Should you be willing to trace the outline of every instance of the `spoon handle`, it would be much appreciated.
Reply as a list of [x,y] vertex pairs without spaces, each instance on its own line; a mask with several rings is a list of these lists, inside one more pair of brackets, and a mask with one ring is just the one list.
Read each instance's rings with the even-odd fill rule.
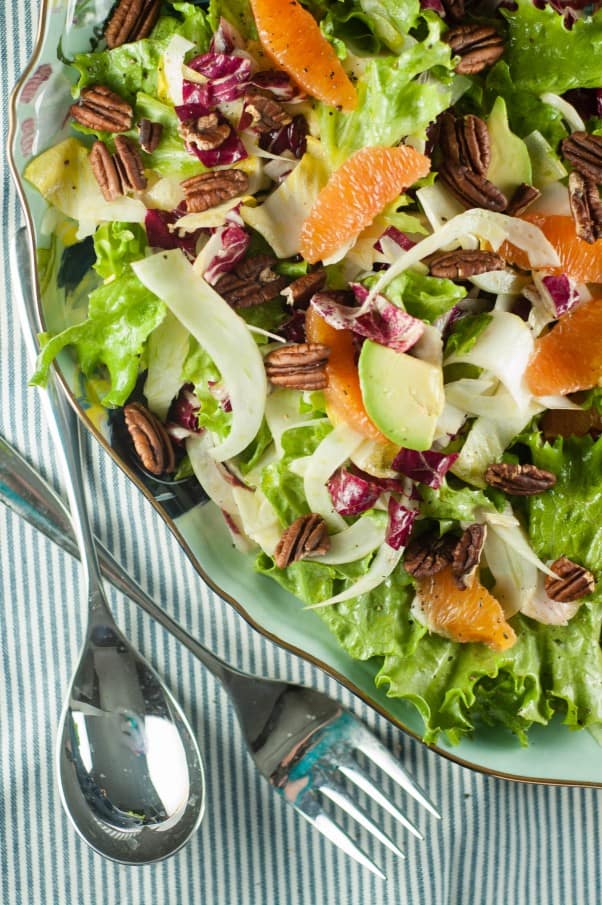
[[[51,372],[46,393],[42,394],[42,403],[48,424],[54,436],[56,449],[62,451],[66,471],[69,476],[68,489],[71,514],[71,521],[88,583],[90,614],[99,615],[105,624],[113,622],[103,594],[100,571],[85,496],[81,463],[81,436],[69,402],[58,386],[58,380],[55,373]],[[35,338],[42,330],[36,301],[37,295],[32,257],[33,250],[28,240],[26,229],[22,228],[17,231],[15,245],[16,271],[19,275],[17,297],[17,306],[23,335],[28,352],[33,359],[36,353]]]
[[[68,510],[57,494],[22,456],[6,441],[0,436],[0,501],[71,555],[78,557],[79,552]],[[182,643],[222,682],[227,674],[239,672],[223,662],[191,636],[183,627],[169,616],[127,573],[98,539],[93,538],[102,573],[112,585],[135,603],[156,620]],[[76,417],[73,412],[70,417]]]

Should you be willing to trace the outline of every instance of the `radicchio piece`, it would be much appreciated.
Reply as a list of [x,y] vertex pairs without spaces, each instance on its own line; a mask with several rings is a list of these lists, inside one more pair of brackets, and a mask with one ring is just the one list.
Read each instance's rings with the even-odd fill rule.
[[250,235],[242,226],[227,219],[225,224],[217,229],[216,233],[219,237],[221,245],[220,249],[210,261],[203,275],[205,280],[211,285],[215,285],[220,276],[231,271],[234,267],[244,256],[250,242]]
[[289,318],[279,326],[276,332],[290,343],[303,343],[307,341],[306,330],[306,314],[305,310],[295,309]]
[[290,151],[296,159],[300,159],[306,153],[308,129],[307,121],[303,115],[297,114],[289,124],[282,127],[279,130],[260,134],[259,145],[263,150],[276,155],[281,155],[286,151]]
[[209,47],[209,51],[215,54],[227,54],[232,52],[235,48],[239,48],[243,46],[243,41],[239,34],[236,30],[227,20],[222,17],[219,22],[218,28],[212,38]]
[[406,545],[412,531],[413,525],[417,515],[417,510],[408,508],[394,498],[394,497],[390,497],[388,507],[388,521],[385,538],[385,542],[394,550],[399,550]]
[[[376,477],[354,466],[354,474],[365,480],[381,492],[389,492],[406,494],[406,488],[404,483],[401,479],[395,478]],[[420,497],[414,497],[410,497],[420,499]]]
[[440,0],[420,0],[420,6],[422,10],[432,10],[436,12],[441,18],[446,18],[446,13],[445,8]]
[[541,288],[544,293],[549,306],[556,312],[556,316],[560,317],[576,306],[580,301],[580,296],[575,284],[567,274],[559,274],[557,275],[548,275],[541,277],[540,282]]
[[394,226],[389,226],[382,235],[376,242],[374,246],[375,250],[379,252],[384,252],[381,243],[382,238],[389,238],[396,243],[399,247],[405,251],[410,250],[416,243],[401,231]]
[[170,408],[167,421],[167,431],[174,440],[181,441],[191,434],[199,434],[203,431],[199,426],[198,420],[201,404],[194,392],[194,384],[188,383],[183,386]]
[[285,103],[297,103],[305,100],[307,96],[299,88],[290,78],[286,73],[280,70],[264,70],[255,73],[250,79],[250,84],[255,87],[269,92],[278,100]]
[[367,480],[341,467],[328,481],[327,487],[335,509],[340,515],[347,516],[359,515],[372,507],[380,495],[381,491],[379,487]]
[[185,102],[196,102],[212,107],[221,103],[234,101],[243,96],[252,73],[252,64],[250,58],[236,53],[230,54],[208,52],[192,59],[186,65],[207,79],[202,85],[185,79],[183,83],[183,98]]
[[351,284],[358,301],[362,302],[361,307],[353,308],[334,302],[330,293],[316,293],[311,300],[311,304],[328,324],[338,330],[346,329],[399,352],[405,352],[414,346],[424,332],[424,323],[396,306],[380,294],[370,298],[368,290],[359,284]]
[[435,490],[440,488],[445,475],[458,457],[458,453],[444,454],[431,449],[423,452],[402,448],[392,463],[392,468],[419,483],[430,487]]
[[215,381],[208,381],[208,389],[211,394],[219,403],[222,410],[227,413],[232,411],[231,401],[228,393],[223,384]]
[[[199,158],[205,166],[209,168],[222,165],[230,165],[247,157],[247,152],[242,142],[234,130],[230,127],[230,134],[218,147],[208,150],[200,150],[194,142],[186,142],[187,151]],[[202,103],[190,102],[175,107],[175,111],[180,121],[185,122],[194,121],[211,112]],[[223,123],[228,122],[218,113],[219,121]]]
[[200,230],[184,234],[180,236],[177,229],[172,231],[169,227],[173,225],[182,215],[177,209],[173,211],[166,211],[154,209],[148,209],[145,216],[145,227],[149,245],[156,248],[169,249],[181,248],[190,258],[194,258],[196,253],[196,246]]

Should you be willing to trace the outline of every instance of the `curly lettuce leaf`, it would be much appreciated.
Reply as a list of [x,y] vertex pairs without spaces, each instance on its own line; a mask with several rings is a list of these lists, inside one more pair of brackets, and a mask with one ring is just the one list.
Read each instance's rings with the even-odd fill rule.
[[94,236],[94,248],[97,259],[93,265],[97,273],[105,280],[123,275],[128,268],[130,263],[143,257],[147,243],[145,230],[140,225],[115,221],[101,224]]
[[404,46],[409,31],[417,24],[420,13],[420,0],[339,0],[333,3],[328,0],[305,0],[304,5],[308,7],[320,21],[323,33],[335,44],[342,43],[365,53],[379,51],[384,47],[396,53],[400,52]]
[[569,30],[565,27],[563,18],[548,5],[539,10],[530,0],[519,0],[516,10],[501,9],[508,23],[508,35],[505,55],[512,80],[517,85],[538,95],[545,92],[561,94],[571,89],[596,87],[600,86],[600,57],[602,53],[602,11],[577,19]]
[[383,56],[366,58],[364,72],[356,84],[359,100],[357,108],[350,113],[338,112],[323,104],[319,104],[320,138],[329,156],[335,165],[354,151],[362,147],[379,145],[388,146],[396,144],[408,135],[422,134],[438,114],[449,107],[452,97],[452,82],[450,48],[440,39],[442,24],[437,16],[428,18],[428,34],[422,42],[409,42],[398,56]]
[[221,16],[225,18],[239,33],[245,40],[255,41],[259,38],[249,0],[209,0],[208,20],[213,31],[217,30]]
[[220,372],[206,350],[202,348],[196,340],[191,337],[188,354],[184,362],[182,372],[182,382],[194,384],[194,391],[201,404],[198,421],[200,427],[205,428],[218,436],[221,440],[226,438],[230,432],[232,424],[232,414],[224,404],[224,400],[220,398],[221,393],[211,388],[222,387],[222,380]]
[[172,176],[183,179],[203,171],[204,167],[197,157],[188,151],[178,129],[179,121],[173,107],[143,91],[139,91],[136,97],[135,106],[136,121],[145,118],[162,125],[162,130],[160,140],[156,149],[150,154],[143,151],[142,155],[145,167],[152,169],[162,176]]
[[507,62],[501,59],[491,70],[486,79],[487,103],[476,107],[481,116],[487,114],[496,97],[501,97],[505,100],[510,128],[519,137],[524,138],[536,130],[544,136],[552,148],[556,148],[568,132],[560,112],[549,104],[543,102],[536,91],[525,87],[521,82],[515,82]]
[[393,279],[387,286],[385,294],[393,302],[408,311],[412,316],[422,319],[428,323],[432,323],[450,310],[462,299],[466,296],[466,288],[451,281],[422,274],[417,271],[407,270]]

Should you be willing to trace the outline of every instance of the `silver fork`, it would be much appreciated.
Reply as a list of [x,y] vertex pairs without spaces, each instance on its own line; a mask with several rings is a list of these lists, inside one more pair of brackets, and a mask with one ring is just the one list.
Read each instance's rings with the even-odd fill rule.
[[[358,790],[368,795],[382,811],[388,812],[407,830],[418,838],[423,836],[391,801],[357,760],[357,754],[363,755],[390,777],[433,816],[439,818],[438,812],[389,751],[360,721],[340,704],[321,692],[300,685],[259,678],[229,666],[192,637],[137,585],[100,542],[95,539],[102,572],[112,584],[166,628],[219,679],[232,699],[249,752],[259,771],[295,810],[350,856],[384,879],[384,874],[351,836],[324,809],[324,799],[328,799],[396,854],[403,857],[402,851],[359,804],[349,789]],[[47,483],[7,442],[0,438],[0,500],[73,555],[78,555],[68,510]]]
[[[397,855],[403,857],[402,851],[354,798],[351,790],[360,790],[419,839],[423,836],[389,799],[356,758],[362,754],[390,777],[434,817],[440,819],[438,812],[389,751],[356,717],[329,696],[308,687],[253,676],[231,667],[192,637],[134,582],[96,537],[95,544],[103,573],[115,586],[180,640],[220,681],[232,699],[248,750],[259,771],[304,818],[350,856],[383,879],[385,875],[352,837],[324,809],[324,798],[328,799]],[[75,556],[79,555],[68,510],[52,489],[19,454],[0,438],[0,499]],[[20,278],[23,306],[33,332],[37,331],[32,261],[25,230],[19,230],[16,237],[16,267],[14,274]],[[72,408],[66,407],[81,432],[81,426]]]

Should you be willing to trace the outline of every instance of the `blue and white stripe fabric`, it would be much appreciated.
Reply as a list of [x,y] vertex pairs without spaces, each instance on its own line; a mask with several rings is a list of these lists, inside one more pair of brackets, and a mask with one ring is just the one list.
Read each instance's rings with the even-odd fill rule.
[[[236,721],[220,686],[178,643],[115,594],[112,600],[119,625],[164,676],[189,715],[204,754],[208,780],[208,810],[199,832],[185,849],[166,862],[137,869],[113,864],[92,853],[74,833],[60,805],[54,774],[55,732],[63,697],[82,641],[83,617],[78,565],[0,506],[0,902],[4,905],[335,905],[502,905],[595,905],[602,900],[601,791],[521,785],[484,777],[452,764],[405,737],[323,674],[263,640],[228,606],[206,589],[159,518],[95,444],[89,443],[89,489],[98,535],[168,612],[230,662],[242,668],[313,685],[343,700],[388,744],[440,808],[444,818],[439,825],[397,795],[395,799],[423,831],[426,840],[404,839],[407,861],[399,861],[383,849],[377,852],[389,878],[385,884],[346,858],[308,826],[256,774],[242,746]],[[28,367],[12,305],[7,255],[21,215],[6,169],[3,173],[0,338],[0,431],[56,484],[58,480],[35,389],[27,388]],[[8,93],[32,48],[37,3],[5,0],[0,4],[1,121],[6,135]]]

